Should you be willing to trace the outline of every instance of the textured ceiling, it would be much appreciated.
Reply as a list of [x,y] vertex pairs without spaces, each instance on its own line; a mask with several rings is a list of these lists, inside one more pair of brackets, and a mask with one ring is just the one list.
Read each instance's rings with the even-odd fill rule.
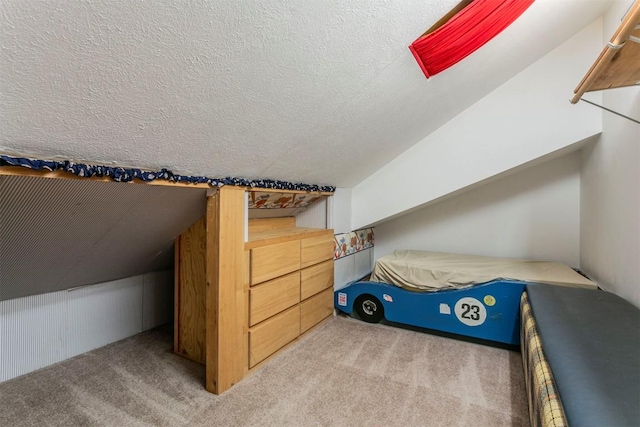
[[0,5],[0,152],[154,168],[168,167],[176,172],[218,177],[231,175],[249,178],[267,178],[351,187],[604,13],[610,0],[539,0],[512,26],[465,61],[427,81],[406,46],[460,0],[268,0],[258,1],[165,0],[152,2],[97,0],[3,0]]

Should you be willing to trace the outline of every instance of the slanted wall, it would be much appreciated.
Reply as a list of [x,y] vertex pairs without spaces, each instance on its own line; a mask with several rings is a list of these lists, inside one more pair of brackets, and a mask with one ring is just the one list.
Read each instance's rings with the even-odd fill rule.
[[[640,125],[610,113],[602,111],[603,131],[598,142],[583,151],[581,181],[581,231],[580,254],[582,267],[600,286],[621,296],[640,308]],[[603,103],[606,107],[635,118],[640,118],[640,87],[628,87],[602,92]],[[619,25],[621,18],[629,6],[629,1],[614,1],[604,20],[604,30],[602,44],[606,43]],[[587,93],[584,97],[592,101],[594,93]]]
[[[505,172],[577,143],[602,131],[602,117],[599,110],[584,103],[573,105],[568,102],[573,89],[602,47],[602,20],[598,19],[583,30],[418,143],[356,186],[352,190],[352,227],[359,228],[382,222],[478,185]],[[424,84],[438,85],[437,76]],[[530,42],[535,43],[535,34]]]
[[16,176],[0,176],[0,301],[110,281],[171,268],[173,264],[172,240],[204,213],[206,190],[108,182]]

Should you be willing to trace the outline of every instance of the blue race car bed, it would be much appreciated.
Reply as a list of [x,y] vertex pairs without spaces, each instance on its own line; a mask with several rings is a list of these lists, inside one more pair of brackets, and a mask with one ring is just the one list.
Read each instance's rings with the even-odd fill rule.
[[361,319],[367,322],[378,322],[384,318],[389,321],[514,345],[519,344],[519,332],[520,318],[518,306],[526,282],[498,280],[469,288],[431,292],[415,292],[385,283],[368,281],[354,282],[335,292],[335,308],[350,315],[354,310]]
[[353,282],[334,292],[334,305],[337,310],[349,314],[355,313],[366,322],[378,322],[383,319],[393,322],[486,340],[512,345],[519,345],[520,318],[519,309],[520,298],[527,284],[538,281],[552,284],[595,288],[595,284],[562,264],[519,260],[506,260],[495,258],[413,251],[398,251],[377,261],[370,280]]

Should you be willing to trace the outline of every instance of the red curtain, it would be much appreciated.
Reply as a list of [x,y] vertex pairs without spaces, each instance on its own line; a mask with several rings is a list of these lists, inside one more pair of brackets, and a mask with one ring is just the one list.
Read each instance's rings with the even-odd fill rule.
[[475,0],[455,15],[447,22],[433,32],[418,38],[409,47],[425,75],[428,78],[450,67],[463,59],[478,49],[514,22],[535,0]]

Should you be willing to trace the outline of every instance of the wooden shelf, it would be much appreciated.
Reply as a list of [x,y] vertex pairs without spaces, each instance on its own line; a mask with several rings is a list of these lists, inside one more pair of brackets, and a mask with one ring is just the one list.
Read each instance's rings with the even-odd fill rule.
[[574,97],[570,100],[573,104],[577,103],[585,92],[636,85],[640,77],[640,43],[630,40],[629,36],[640,37],[640,0],[636,0],[631,6],[624,17],[620,25],[608,43],[603,49],[597,59],[574,91]]
[[305,228],[296,227],[292,228],[281,228],[250,233],[248,242],[245,242],[245,250],[247,250],[262,246],[286,242],[305,238],[322,236],[328,234],[333,234],[332,230],[327,229]]

